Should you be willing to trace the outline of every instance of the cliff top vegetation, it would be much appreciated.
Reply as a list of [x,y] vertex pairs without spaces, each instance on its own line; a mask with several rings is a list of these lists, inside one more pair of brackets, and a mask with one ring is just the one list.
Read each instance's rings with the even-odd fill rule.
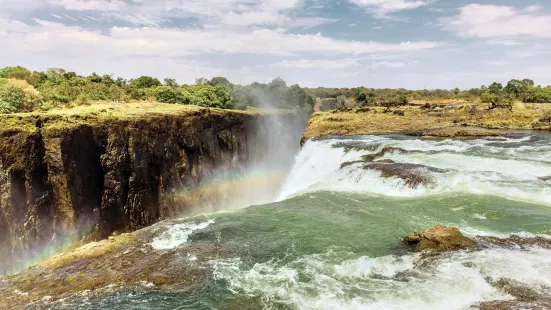
[[167,78],[162,82],[156,78],[144,76],[129,80],[106,74],[100,75],[93,73],[87,77],[59,68],[52,68],[44,72],[32,71],[20,66],[0,68],[0,113],[16,113],[21,112],[44,111],[90,105],[99,102],[113,102],[122,103],[147,101],[171,104],[193,105],[211,108],[246,110],[251,107],[258,108],[268,107],[278,109],[286,109],[302,113],[311,114],[315,99],[299,86],[295,85],[288,86],[284,80],[277,78],[267,84],[255,83],[243,86],[233,84],[223,77],[215,77],[211,79],[199,78],[194,85],[179,85],[175,79]]

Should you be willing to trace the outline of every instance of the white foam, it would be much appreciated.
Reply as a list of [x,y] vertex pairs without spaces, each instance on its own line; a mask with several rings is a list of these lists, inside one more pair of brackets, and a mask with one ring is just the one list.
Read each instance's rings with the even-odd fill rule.
[[[551,205],[551,190],[539,178],[551,175],[551,144],[542,142],[512,147],[512,143],[532,143],[529,136],[518,139],[504,138],[492,140],[484,139],[468,141],[448,140],[440,141],[412,139],[397,139],[365,136],[353,140],[333,139],[317,141],[308,141],[297,156],[295,165],[280,193],[279,201],[303,193],[326,190],[333,191],[353,191],[386,196],[420,196],[453,192],[494,195],[507,198]],[[396,152],[386,154],[381,158],[390,159],[397,163],[404,163],[428,166],[444,170],[447,172],[422,172],[435,181],[412,188],[398,177],[382,178],[380,172],[364,168],[362,163],[347,165],[341,168],[343,164],[361,160],[363,155],[375,154],[386,146],[396,147],[415,152],[405,153]],[[371,151],[353,148],[347,152],[337,144],[352,143],[377,150]]]
[[167,250],[176,248],[183,244],[187,242],[189,237],[193,232],[207,228],[210,225],[214,223],[214,219],[209,219],[208,221],[202,222],[197,224],[192,222],[188,223],[176,224],[172,225],[164,232],[158,237],[154,238],[150,245],[156,250]]
[[491,249],[475,252],[458,252],[446,254],[428,264],[420,264],[422,259],[420,255],[390,256],[376,258],[364,257],[340,261],[332,253],[304,256],[292,261],[284,263],[274,260],[246,268],[239,259],[212,261],[215,279],[225,279],[233,292],[260,297],[268,303],[282,303],[298,309],[466,309],[475,304],[483,301],[512,299],[512,297],[489,284],[487,279],[497,280],[501,278],[508,278],[531,287],[551,287],[551,251],[535,248],[527,250]]

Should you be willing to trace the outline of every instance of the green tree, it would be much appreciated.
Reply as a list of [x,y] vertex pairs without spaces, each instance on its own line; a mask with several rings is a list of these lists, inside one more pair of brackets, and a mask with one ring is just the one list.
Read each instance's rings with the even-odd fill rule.
[[209,85],[214,86],[222,85],[231,88],[232,86],[232,85],[227,78],[223,77],[213,77],[208,83]]
[[149,76],[141,76],[131,82],[131,86],[135,87],[139,89],[151,88],[161,86],[161,82],[157,79]]
[[164,85],[167,86],[171,87],[175,88],[173,87],[178,87],[178,84],[175,79],[171,78],[165,78],[164,81]]
[[503,87],[501,83],[495,82],[488,87],[488,92],[492,94],[497,95],[501,94]]

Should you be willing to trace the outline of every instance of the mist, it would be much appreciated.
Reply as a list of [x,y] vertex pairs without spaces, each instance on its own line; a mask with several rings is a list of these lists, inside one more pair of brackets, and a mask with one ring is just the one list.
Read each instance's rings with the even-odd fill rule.
[[296,156],[300,150],[300,140],[309,120],[309,114],[297,109],[282,109],[272,102],[269,95],[261,91],[256,91],[254,100],[257,104],[257,115],[254,121],[246,124],[246,131],[247,157],[245,166],[240,166],[236,163],[239,159],[233,158],[231,167],[218,167],[209,176],[196,186],[182,188],[176,192],[175,199],[177,203],[185,206],[186,211],[178,215],[179,217],[192,216],[197,214],[245,208],[254,205],[260,205],[276,201],[280,191],[290,172]]

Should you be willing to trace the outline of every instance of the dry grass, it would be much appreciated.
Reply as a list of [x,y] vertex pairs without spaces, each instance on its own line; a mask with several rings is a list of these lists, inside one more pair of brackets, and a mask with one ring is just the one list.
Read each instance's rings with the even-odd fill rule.
[[[304,141],[312,137],[332,135],[351,135],[374,134],[420,131],[442,128],[456,127],[460,128],[466,126],[493,129],[522,129],[531,130],[535,129],[544,130],[550,129],[548,124],[538,122],[547,111],[551,111],[551,107],[534,109],[523,104],[515,104],[512,111],[501,109],[489,110],[482,106],[468,105],[461,105],[438,109],[425,109],[415,106],[409,106],[387,110],[385,114],[385,108],[378,108],[372,109],[368,112],[362,112],[355,110],[344,112],[335,111],[329,112],[318,112],[313,115],[303,137]],[[405,111],[404,117],[393,113],[397,110]]]
[[227,110],[212,108],[206,108],[197,106],[161,103],[157,102],[140,102],[124,103],[102,102],[93,102],[89,105],[85,105],[55,109],[43,112],[38,112],[7,114],[0,114],[0,131],[11,130],[22,130],[32,132],[38,130],[38,122],[43,128],[50,129],[63,128],[75,126],[83,124],[96,124],[111,120],[123,120],[168,115],[190,116],[206,112],[212,114],[223,115],[232,113],[241,114],[271,113],[271,111],[263,111],[251,110],[247,111]]

